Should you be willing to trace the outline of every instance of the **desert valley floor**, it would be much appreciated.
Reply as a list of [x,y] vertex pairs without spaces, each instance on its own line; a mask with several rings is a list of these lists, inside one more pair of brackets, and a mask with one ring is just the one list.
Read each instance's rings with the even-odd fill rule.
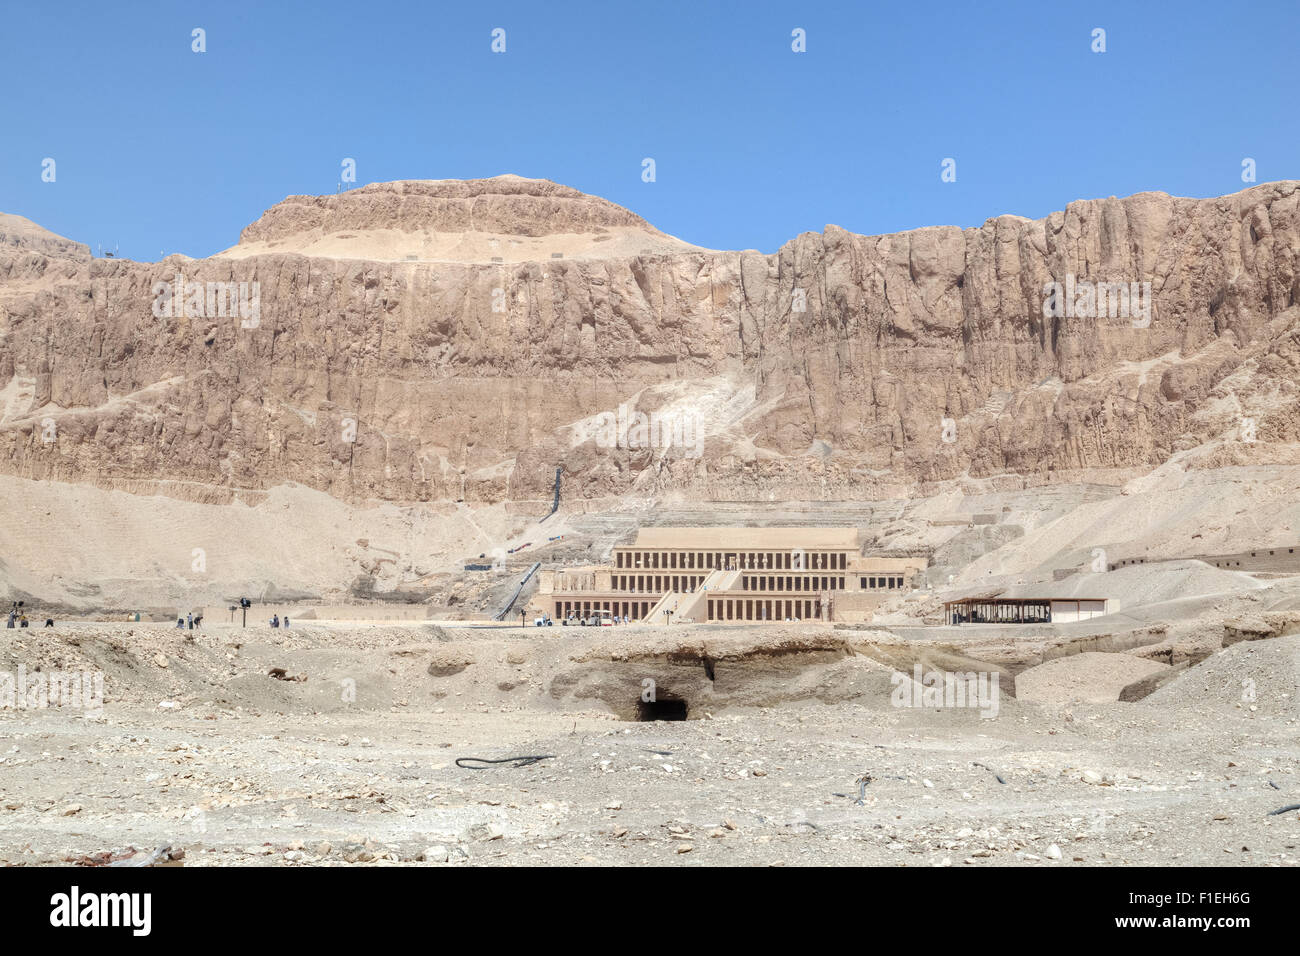
[[[1202,624],[1192,632],[1134,622],[1128,630],[1029,641],[917,639],[881,630],[804,626],[572,629],[438,627],[434,624],[298,626],[287,632],[219,623],[191,633],[160,624],[68,624],[51,631],[11,632],[0,653],[5,670],[35,656],[55,667],[105,672],[105,705],[99,715],[17,710],[0,716],[0,861],[8,863],[96,862],[166,846],[187,865],[310,864],[678,863],[1101,866],[1120,864],[1295,865],[1300,856],[1300,815],[1269,812],[1300,801],[1300,636],[1271,636],[1293,623],[1300,590],[1292,583],[1223,598],[1223,615],[1239,625]],[[890,706],[892,671],[981,661],[1010,675],[996,714]],[[661,690],[690,696],[688,721],[635,721],[642,674],[655,676]],[[1223,638],[1235,641],[1136,701],[1116,700],[1123,687]],[[458,767],[456,759],[550,755],[529,766]],[[855,780],[870,774],[861,806]]]

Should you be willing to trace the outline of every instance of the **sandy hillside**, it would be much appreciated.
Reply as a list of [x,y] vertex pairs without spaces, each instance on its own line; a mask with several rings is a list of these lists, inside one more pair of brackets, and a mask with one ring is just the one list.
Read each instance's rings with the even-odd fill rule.
[[1015,691],[1018,700],[1042,702],[1078,700],[1087,703],[1115,701],[1124,687],[1133,682],[1168,669],[1168,665],[1124,654],[1085,652],[1055,659],[1016,674]]

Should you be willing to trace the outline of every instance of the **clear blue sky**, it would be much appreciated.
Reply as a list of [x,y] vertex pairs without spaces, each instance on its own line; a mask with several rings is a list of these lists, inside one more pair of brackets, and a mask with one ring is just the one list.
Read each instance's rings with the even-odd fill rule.
[[[972,226],[1003,212],[1038,217],[1078,199],[1154,190],[1203,197],[1240,190],[1242,158],[1256,159],[1258,182],[1299,177],[1300,4],[1293,0],[1142,2],[998,2],[648,2],[271,2],[64,2],[7,3],[0,36],[6,90],[0,110],[0,210],[23,215],[62,235],[148,261],[174,251],[202,257],[234,244],[241,229],[285,195],[334,192],[344,156],[357,159],[357,184],[398,179],[483,177],[505,172],[555,180],[625,205],[666,231],[702,246],[772,251],[795,235],[833,223],[868,235],[939,223]],[[206,29],[207,53],[191,52],[191,29]],[[807,53],[791,52],[791,30],[807,30]],[[506,29],[506,54],[490,52],[494,27]],[[642,158],[657,162],[657,182],[641,182]],[[1107,53],[1090,51],[1095,27],[1106,29]],[[940,163],[957,160],[957,182],[942,183]],[[41,182],[43,158],[56,159],[56,183]]]

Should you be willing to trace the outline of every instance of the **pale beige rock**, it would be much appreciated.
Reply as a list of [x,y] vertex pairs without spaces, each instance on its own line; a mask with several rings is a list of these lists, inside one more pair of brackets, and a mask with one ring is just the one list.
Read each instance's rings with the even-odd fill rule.
[[[1265,184],[1217,200],[1178,199],[1159,194],[1077,202],[1041,221],[1002,215],[975,229],[936,227],[888,236],[858,236],[837,228],[796,237],[774,255],[677,247],[618,257],[482,261],[414,262],[306,256],[292,249],[327,226],[437,236],[479,227],[531,239],[605,229],[638,230],[652,246],[664,237],[630,212],[550,182],[502,178],[471,183],[379,183],[338,196],[286,199],[245,232],[244,243],[263,244],[200,261],[173,256],[158,264],[50,257],[47,239],[0,244],[0,376],[5,398],[0,457],[9,473],[152,491],[211,501],[293,480],[347,499],[495,501],[546,497],[559,464],[570,496],[629,492],[653,462],[655,488],[701,497],[868,498],[923,480],[1011,471],[1045,481],[1082,469],[1155,466],[1187,442],[1201,443],[1237,422],[1217,396],[1232,391],[1266,437],[1297,436],[1295,417],[1269,398],[1298,362],[1294,333],[1300,239],[1295,182]],[[642,410],[673,402],[699,411],[709,433],[702,459],[674,457],[661,469],[652,450],[609,450],[574,440],[570,426],[637,397]],[[1153,283],[1155,308],[1149,329],[1118,319],[1043,319],[1043,283],[1066,275]],[[189,280],[260,282],[260,326],[249,330],[233,318],[153,318],[153,284],[180,272]],[[59,425],[55,444],[42,443],[40,423],[48,415]],[[956,442],[939,441],[944,417],[956,422]],[[791,311],[794,289],[807,292],[807,312]],[[356,442],[344,440],[344,418],[357,420]],[[1256,450],[1241,444],[1232,460],[1249,460]],[[830,454],[803,456],[816,439]]]
[[[561,466],[565,503],[610,499],[877,501],[942,491],[941,484],[985,481],[997,487],[1150,481],[1150,501],[1199,470],[1296,465],[1300,231],[1296,182],[1269,183],[1204,201],[1156,194],[1075,202],[1040,221],[1002,215],[977,228],[934,227],[886,236],[859,236],[834,226],[794,238],[774,254],[699,249],[661,233],[630,211],[550,182],[500,176],[489,181],[380,183],[334,196],[287,198],[247,228],[238,246],[205,260],[174,256],[155,264],[101,258],[18,217],[0,219],[0,472],[20,531],[50,545],[3,570],[10,584],[26,593],[53,587],[70,606],[104,601],[116,575],[88,572],[71,585],[51,583],[75,559],[83,533],[104,539],[85,561],[140,562],[121,577],[165,591],[168,600],[199,592],[212,601],[283,578],[284,561],[266,558],[268,546],[294,555],[292,588],[412,587],[507,538],[508,513],[542,514]],[[701,456],[599,447],[593,420],[626,402],[642,410],[669,408],[696,413],[704,432]],[[1044,283],[1066,277],[1152,283],[1155,307],[1148,329],[1123,319],[1043,318]],[[154,317],[155,282],[259,282],[260,318],[254,329],[234,317]],[[221,560],[191,573],[191,552],[225,521]],[[481,534],[465,518],[495,508],[498,525]],[[1243,417],[1253,418],[1260,442],[1237,441]],[[177,506],[224,506],[221,522]],[[113,552],[125,525],[145,540]],[[940,440],[945,417],[955,424],[955,442]],[[807,311],[793,310],[795,289],[806,294]]]

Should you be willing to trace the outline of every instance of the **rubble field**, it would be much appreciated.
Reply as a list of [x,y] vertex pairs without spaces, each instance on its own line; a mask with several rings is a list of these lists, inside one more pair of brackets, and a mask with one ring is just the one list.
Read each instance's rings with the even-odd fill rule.
[[[906,640],[883,629],[846,630],[820,625],[603,629],[316,624],[284,630],[216,624],[191,632],[153,624],[64,623],[51,630],[6,631],[0,659],[0,758],[0,860],[7,864],[96,863],[158,851],[187,865],[821,864],[930,866],[1295,865],[1300,858],[1300,812],[1269,813],[1300,801],[1300,642],[1289,613],[1243,638],[1241,621],[1209,622],[1176,662],[1170,629],[1156,626],[1110,636],[1111,652],[1097,636],[1021,638],[1013,655],[996,635],[973,636],[964,643]],[[898,698],[919,669],[998,675],[996,707],[928,706],[921,692]],[[79,708],[27,705],[56,675],[103,674],[102,708],[90,690]],[[1119,701],[1123,681],[1149,678],[1164,678],[1139,699]],[[1210,648],[1204,632],[1227,635]]]

